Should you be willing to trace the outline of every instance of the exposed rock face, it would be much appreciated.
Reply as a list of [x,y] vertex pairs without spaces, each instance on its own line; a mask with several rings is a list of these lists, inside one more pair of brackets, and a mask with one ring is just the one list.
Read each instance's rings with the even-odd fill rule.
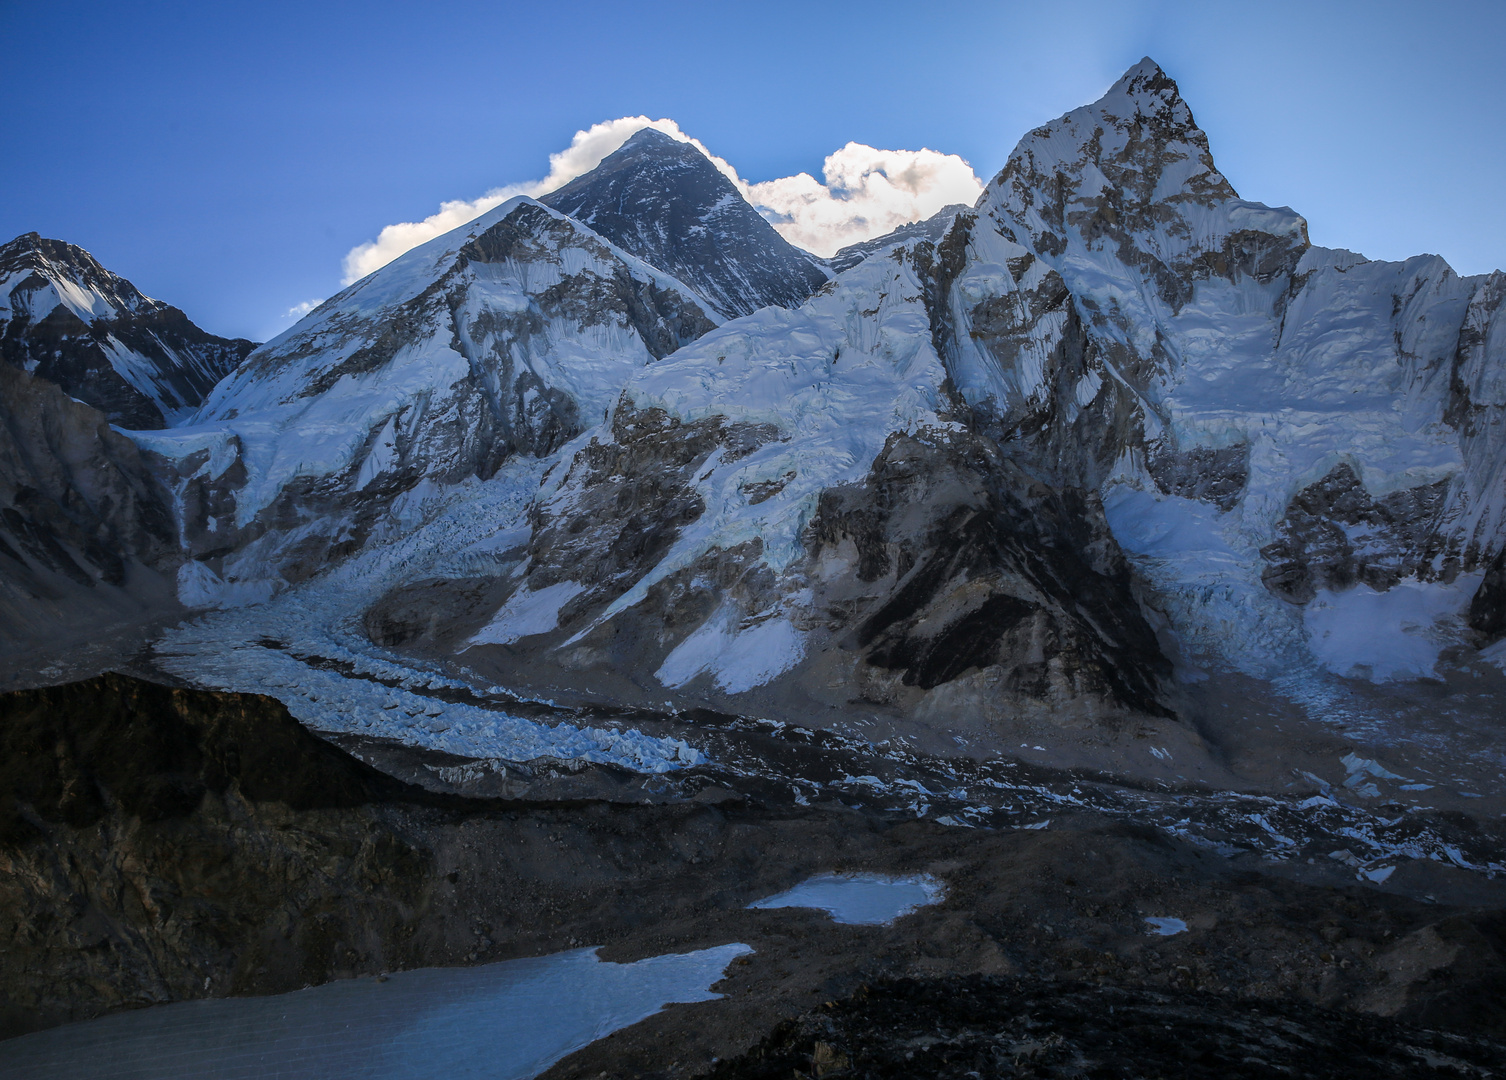
[[1486,574],[1472,600],[1468,613],[1470,626],[1492,642],[1506,635],[1506,549],[1497,557]]
[[148,455],[129,439],[112,430],[104,414],[73,399],[55,384],[6,365],[0,365],[0,641],[14,649],[44,641],[52,632],[79,629],[116,607],[151,606],[164,598],[152,596],[152,577],[172,575],[181,560],[169,493],[156,479]]
[[1459,557],[1457,538],[1451,551],[1446,536],[1449,480],[1394,492],[1375,500],[1371,497],[1350,466],[1342,463],[1320,481],[1298,492],[1278,526],[1279,539],[1260,552],[1269,564],[1262,576],[1268,588],[1290,601],[1303,604],[1313,599],[1318,589],[1339,590],[1361,582],[1382,593],[1408,576],[1425,581],[1458,571]]
[[397,260],[333,298],[283,336],[262,347],[209,397],[192,426],[143,441],[176,462],[184,532],[203,599],[226,595],[244,581],[260,596],[360,546],[397,496],[425,480],[441,485],[491,475],[512,454],[547,455],[602,417],[634,370],[702,335],[715,324],[688,289],[555,212],[520,198]]
[[729,424],[721,416],[684,424],[659,409],[637,410],[626,404],[615,411],[609,441],[592,441],[572,460],[563,496],[540,504],[535,514],[527,587],[533,592],[572,580],[589,588],[573,606],[581,612],[617,599],[666,556],[685,527],[698,520],[706,510],[705,499],[695,487],[696,474],[714,452],[722,462],[735,463],[779,435],[771,425]]
[[84,249],[29,233],[0,247],[0,355],[6,362],[57,384],[69,395],[104,412],[112,422],[131,428],[159,428],[183,421],[200,404],[209,390],[253,351],[254,343],[241,339],[225,339],[206,333],[187,319],[181,311],[141,294],[131,283],[102,268]]
[[613,243],[689,285],[725,318],[745,315],[768,305],[794,307],[828,280],[814,258],[785,241],[740,194],[731,182],[696,148],[653,129],[643,129],[590,172],[540,199],[543,203],[582,222]]
[[1227,447],[1195,447],[1185,451],[1170,450],[1163,443],[1153,442],[1146,449],[1146,468],[1163,494],[1213,503],[1223,513],[1235,507],[1249,480],[1249,446],[1244,444]]
[[115,1008],[204,994],[207,983],[274,986],[327,979],[329,967],[397,948],[421,898],[431,856],[369,805],[404,797],[404,787],[308,734],[271,699],[173,690],[114,675],[81,684],[0,696],[0,876],[7,948],[0,961],[4,1024],[11,1032]]
[[894,436],[862,485],[825,491],[813,525],[812,559],[819,563],[828,547],[855,566],[857,579],[832,583],[823,597],[838,626],[849,633],[842,645],[861,650],[868,665],[899,673],[903,684],[929,690],[971,673],[980,672],[996,701],[1018,699],[1060,704],[1091,696],[1145,713],[1165,712],[1157,700],[1159,680],[1171,673],[1131,592],[1129,572],[1093,494],[1079,489],[1055,490],[1029,480],[987,439],[961,436],[935,443]]

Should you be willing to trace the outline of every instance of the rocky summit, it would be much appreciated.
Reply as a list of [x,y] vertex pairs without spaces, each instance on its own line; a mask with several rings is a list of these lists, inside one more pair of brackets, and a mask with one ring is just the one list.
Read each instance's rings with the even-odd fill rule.
[[[1240,198],[1171,76],[1147,58],[1092,102],[1026,134],[978,200],[819,259],[790,245],[698,146],[647,128],[552,194],[511,199],[367,275],[262,346],[211,338],[67,245],[25,236],[0,251],[7,308],[0,416],[0,643],[6,649],[0,866],[16,946],[0,958],[0,1018],[13,1035],[152,1002],[279,992],[401,968],[502,963],[593,944],[611,964],[750,947],[686,1003],[539,1060],[557,1076],[1265,1076],[1250,1061],[1322,1075],[1496,1075],[1505,1060],[1501,721],[1506,669],[1506,276],[1460,276],[1436,255],[1389,263],[1314,245],[1298,212]],[[850,924],[811,910],[747,906],[805,882],[925,882],[927,903],[889,923]]]
[[632,254],[682,280],[696,290],[722,318],[741,316],[771,305],[793,308],[828,280],[819,260],[786,242],[700,150],[650,127],[637,132],[589,173],[542,197],[544,204],[565,213]]

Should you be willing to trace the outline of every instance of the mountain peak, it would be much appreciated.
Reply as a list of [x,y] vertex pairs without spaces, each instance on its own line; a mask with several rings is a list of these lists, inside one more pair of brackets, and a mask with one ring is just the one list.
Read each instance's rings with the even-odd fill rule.
[[0,358],[56,384],[73,397],[103,411],[114,422],[134,428],[158,428],[191,411],[215,383],[249,354],[254,343],[214,337],[193,324],[177,309],[143,295],[132,283],[107,270],[85,249],[29,231],[0,247]]
[[[1055,259],[1073,243],[1099,248],[1110,235],[1144,248],[1147,256],[1161,262],[1178,261],[1200,245],[1230,231],[1213,209],[1239,199],[1237,193],[1215,166],[1205,133],[1199,129],[1175,82],[1148,56],[1129,69],[1096,103],[1078,108],[1031,132],[1021,140],[979,204],[999,221],[1007,233]],[[1296,214],[1271,225],[1283,234],[1295,230]]]
[[128,283],[107,271],[86,250],[67,242],[43,237],[35,231],[22,234],[0,247],[0,275],[22,268],[45,270],[58,263],[91,278],[100,278],[99,282],[90,281],[90,285],[102,285],[107,292],[121,292],[122,296],[111,296],[112,301],[131,305],[143,298]]
[[20,235],[4,245],[0,245],[0,259],[15,252],[16,253],[36,249],[43,241],[39,233],[32,231]]
[[672,148],[682,146],[695,149],[690,143],[675,139],[666,133],[651,127],[645,127],[634,133],[616,152],[620,153],[624,150],[652,147]]
[[1130,115],[1165,118],[1178,125],[1196,130],[1190,110],[1181,96],[1177,83],[1150,57],[1146,57],[1129,69],[1092,108],[1100,108],[1115,114],[1120,110],[1113,107],[1118,103],[1127,100],[1131,106]]
[[641,129],[591,171],[538,200],[578,220],[613,243],[692,288],[720,315],[734,318],[771,305],[790,307],[803,301],[828,278],[810,256],[791,245],[751,206],[728,177],[699,148],[652,128]]

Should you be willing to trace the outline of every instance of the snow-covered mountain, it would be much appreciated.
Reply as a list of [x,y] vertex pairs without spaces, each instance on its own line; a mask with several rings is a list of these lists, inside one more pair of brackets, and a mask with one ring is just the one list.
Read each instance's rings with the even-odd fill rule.
[[742,316],[769,305],[791,307],[801,302],[828,280],[816,259],[785,241],[698,148],[646,127],[588,173],[540,199],[543,203],[582,222],[607,240],[689,285],[722,317]]
[[397,657],[452,680],[582,701],[720,708],[809,724],[859,717],[895,731],[992,740],[1073,725],[1101,746],[1154,737],[1168,755],[1200,738],[1177,720],[1183,680],[1222,670],[1292,688],[1354,675],[1380,682],[1431,676],[1450,664],[1506,660],[1506,337],[1501,273],[1462,279],[1435,256],[1388,264],[1311,246],[1300,215],[1238,198],[1171,79],[1147,59],[1099,100],[1026,135],[979,201],[848,251],[848,268],[825,284],[803,275],[782,300],[748,288],[760,258],[723,258],[750,208],[695,148],[645,132],[550,202],[516,199],[367,277],[252,354],[183,427],[133,437],[172,465],[188,602],[228,608],[175,640],[177,672],[252,686],[286,660],[233,641],[291,640],[390,678]]
[[721,701],[744,694],[766,715],[798,715],[857,703],[912,712],[971,711],[977,723],[998,710],[1159,714],[1158,681],[1170,672],[1132,595],[1128,571],[1092,491],[1046,487],[1016,466],[996,444],[961,423],[935,343],[937,245],[922,240],[861,263],[796,311],[771,308],[726,325],[634,376],[608,426],[583,437],[567,467],[553,472],[536,502],[526,564],[501,610],[459,642],[468,663],[515,680],[518,667],[567,664],[578,682],[626,671]]
[[1214,166],[1207,142],[1171,79],[1148,59],[1127,73],[1102,100],[1027,135],[981,199],[966,258],[952,282],[941,347],[976,428],[990,432],[1036,475],[1101,491],[1116,538],[1131,554],[1188,653],[1268,674],[1309,655],[1339,674],[1428,675],[1442,648],[1471,640],[1461,620],[1485,568],[1501,552],[1506,501],[1506,334],[1500,327],[1501,274],[1462,279],[1436,256],[1388,264],[1309,245],[1305,221],[1292,210],[1243,201]]
[[1462,280],[1435,256],[1393,265],[1312,247],[1297,213],[1242,200],[1220,173],[1174,82],[1145,60],[1098,101],[1026,136],[973,211],[957,214],[940,240],[918,237],[863,260],[794,312],[771,308],[732,322],[632,377],[610,425],[590,434],[539,493],[525,571],[491,621],[429,636],[510,678],[558,662],[578,685],[625,672],[727,707],[740,700],[769,713],[876,703],[930,718],[1163,709],[1168,649],[1189,673],[1209,664],[1267,677],[1326,671],[1383,679],[1431,675],[1445,649],[1489,644],[1502,558],[1506,463],[1502,448],[1506,339],[1500,327],[1501,274]]
[[105,412],[113,422],[132,428],[159,428],[176,423],[192,412],[212,387],[250,353],[255,343],[216,337],[195,326],[180,310],[143,295],[129,282],[103,268],[82,248],[28,233],[0,247],[0,353],[6,362],[54,382],[70,395]]
[[444,486],[471,477],[487,478],[512,454],[548,455],[604,416],[636,369],[670,353],[716,325],[689,289],[562,215],[526,198],[517,198],[412,251],[326,302],[286,333],[257,349],[235,373],[218,385],[189,424],[138,438],[177,465],[184,542],[194,559],[185,570],[185,597],[258,596],[316,572],[334,558],[358,548],[397,497],[421,484]]

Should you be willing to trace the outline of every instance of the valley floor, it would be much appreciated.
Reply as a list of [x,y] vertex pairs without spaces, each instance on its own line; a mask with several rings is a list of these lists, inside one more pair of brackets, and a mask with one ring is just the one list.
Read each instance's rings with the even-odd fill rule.
[[[213,996],[278,993],[332,978],[541,955],[591,945],[612,962],[746,943],[753,951],[730,965],[718,1000],[671,1007],[557,1062],[549,1077],[699,1076],[774,1036],[768,1053],[805,1037],[779,1024],[837,1001],[850,1021],[897,980],[920,980],[937,995],[1025,993],[1022,1016],[1063,995],[1101,993],[1133,1009],[1176,1010],[1200,1031],[1255,1007],[1317,1032],[1334,1030],[1318,1006],[1506,1040],[1506,886],[1496,870],[1506,845],[1482,819],[1449,812],[1384,814],[1348,805],[1341,788],[1308,809],[1272,798],[1138,788],[1040,766],[945,763],[832,736],[779,731],[726,717],[691,716],[711,759],[740,767],[701,765],[653,775],[569,759],[500,771],[490,762],[357,735],[336,739],[375,769],[305,736],[269,699],[161,688],[113,677],[0,698],[11,743],[5,783],[31,807],[4,842],[3,908],[12,920],[0,970],[9,1033],[153,1003]],[[946,897],[887,926],[844,926],[811,909],[748,910],[747,905],[822,872],[926,873],[946,883]],[[101,743],[100,728],[119,716],[182,718],[195,752],[158,764],[177,785],[204,789],[197,802],[119,787],[152,746],[149,723],[129,728],[144,750]],[[43,790],[23,770],[15,731],[66,720],[76,754],[56,767],[74,784]],[[1450,1044],[1392,1025],[1397,1039],[1498,1070],[1506,1044]],[[255,730],[295,776],[274,790],[258,770]],[[1009,1043],[1093,1041],[1067,1019]],[[84,776],[107,793],[91,822],[67,801]],[[1390,828],[1417,857],[1365,859]],[[1151,919],[1178,919],[1187,929],[1162,937]],[[214,771],[233,749],[237,779]],[[844,1055],[860,1028],[845,1020]],[[760,1075],[750,1060],[727,1075]]]

